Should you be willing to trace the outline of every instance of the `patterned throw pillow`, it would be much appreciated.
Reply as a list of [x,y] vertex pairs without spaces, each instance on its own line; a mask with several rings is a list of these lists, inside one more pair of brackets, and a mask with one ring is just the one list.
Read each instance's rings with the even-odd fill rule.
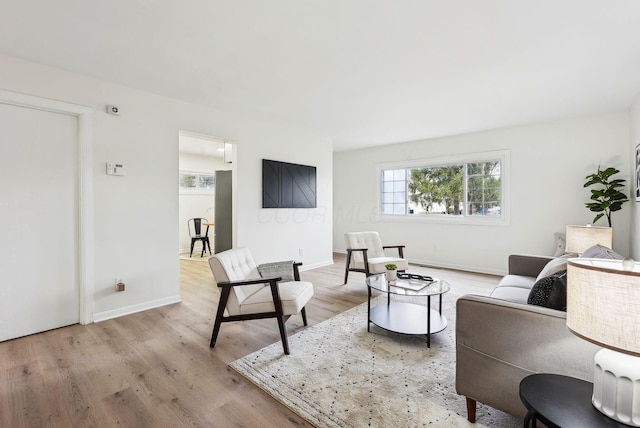
[[566,269],[549,276],[539,279],[532,288],[528,297],[527,303],[529,304],[536,305],[559,310],[566,311],[567,290],[566,275]]
[[283,282],[290,281],[294,281],[293,260],[289,261],[277,262],[269,263],[265,263],[258,266],[258,270],[261,277],[264,278],[281,277]]

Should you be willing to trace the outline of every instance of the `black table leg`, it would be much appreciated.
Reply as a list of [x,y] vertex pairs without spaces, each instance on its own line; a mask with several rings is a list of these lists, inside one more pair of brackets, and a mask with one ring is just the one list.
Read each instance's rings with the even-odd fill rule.
[[533,410],[529,410],[525,417],[524,422],[524,428],[535,428],[536,426],[536,412]]
[[430,339],[431,331],[430,333],[431,315],[430,302],[431,296],[427,296],[428,303],[427,306],[427,331],[427,347],[430,348]]
[[370,319],[371,305],[370,301],[371,299],[371,287],[368,286],[368,308],[367,327],[367,331],[370,332],[370,327],[371,317]]

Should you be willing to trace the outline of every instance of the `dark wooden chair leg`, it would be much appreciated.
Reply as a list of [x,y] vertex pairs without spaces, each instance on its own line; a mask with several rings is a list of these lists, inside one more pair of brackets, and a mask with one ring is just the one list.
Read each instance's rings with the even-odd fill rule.
[[217,338],[224,315],[224,313],[229,296],[230,292],[230,288],[225,286],[222,290],[217,312],[215,320],[210,343],[210,347],[212,348],[215,346]]
[[290,354],[287,336],[285,326],[285,321],[283,317],[277,317],[280,333],[284,351],[285,354],[288,355]]
[[306,311],[306,307],[304,307],[301,309],[301,313],[303,321],[304,326],[305,326],[309,325],[307,323]]
[[285,321],[289,318],[284,316],[282,307],[282,303],[279,296],[279,291],[277,281],[272,281],[269,283],[271,290],[271,292],[277,319],[282,342],[285,354],[288,355],[290,354],[287,336],[285,326]]
[[347,257],[345,271],[344,283],[342,284],[346,284],[348,279],[349,269],[351,256],[351,252],[349,250],[347,253]]
[[466,397],[467,417],[468,421],[472,423],[476,423],[476,400]]

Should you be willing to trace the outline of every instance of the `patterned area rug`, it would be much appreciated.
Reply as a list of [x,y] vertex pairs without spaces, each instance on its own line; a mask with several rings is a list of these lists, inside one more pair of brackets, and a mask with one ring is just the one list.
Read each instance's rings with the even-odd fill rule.
[[424,426],[447,427],[521,427],[523,421],[478,403],[477,424],[470,424],[466,419],[465,399],[455,393],[455,295],[445,294],[443,300],[443,312],[448,321],[448,328],[431,336],[431,348],[426,348],[426,337],[390,333],[372,324],[370,333],[366,329],[367,307],[365,303],[321,323],[310,327],[289,338],[291,355],[284,356],[280,342],[275,343],[230,364],[230,366],[296,413],[317,427],[420,427]]

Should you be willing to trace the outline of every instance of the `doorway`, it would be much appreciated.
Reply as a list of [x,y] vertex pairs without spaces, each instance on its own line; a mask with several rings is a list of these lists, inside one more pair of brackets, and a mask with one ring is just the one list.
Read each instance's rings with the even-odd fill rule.
[[[208,237],[212,252],[216,253],[215,242],[218,229],[215,223],[216,209],[216,171],[232,171],[234,166],[232,160],[234,144],[224,139],[184,131],[180,131],[179,136],[179,256],[181,260],[200,261],[206,261],[210,257],[208,252],[202,253],[202,242],[196,241],[191,255],[191,240],[188,222],[190,218],[204,218],[210,223]],[[206,232],[206,226],[202,232]]]

